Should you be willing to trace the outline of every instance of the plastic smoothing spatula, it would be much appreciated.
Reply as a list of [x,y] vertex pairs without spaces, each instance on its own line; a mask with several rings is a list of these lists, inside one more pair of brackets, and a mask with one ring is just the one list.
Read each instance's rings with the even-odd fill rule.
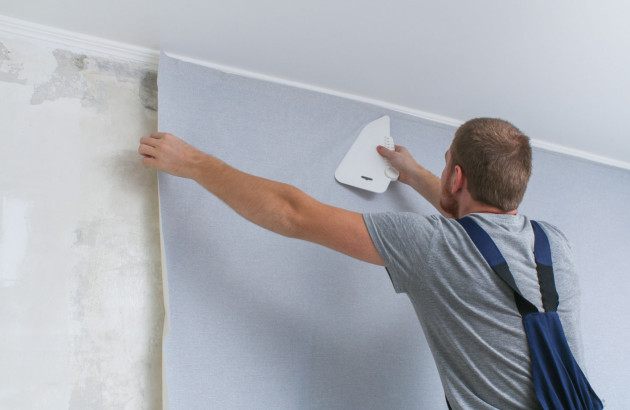
[[378,154],[376,148],[379,144],[393,151],[394,143],[390,135],[390,119],[387,115],[367,124],[363,129],[346,154],[335,172],[335,177],[338,182],[377,193],[385,192],[391,181],[398,179],[399,173],[387,160]]

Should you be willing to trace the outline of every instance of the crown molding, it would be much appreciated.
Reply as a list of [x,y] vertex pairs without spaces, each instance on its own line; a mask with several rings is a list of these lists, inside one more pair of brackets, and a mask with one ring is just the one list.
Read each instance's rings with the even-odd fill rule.
[[0,15],[0,35],[24,37],[59,46],[74,51],[86,52],[92,55],[139,63],[157,68],[159,57],[159,51],[129,44],[105,39],[43,25]]
[[[437,123],[458,128],[464,121],[423,111],[400,105],[325,88],[288,80],[238,68],[214,63],[170,52],[164,52],[167,56],[187,62],[214,69],[222,72],[299,88],[327,94],[380,107]],[[532,147],[564,155],[619,168],[630,170],[630,163],[613,159],[577,149],[532,138],[530,142]]]
[[569,147],[540,140],[531,139],[531,145],[542,150],[552,152],[579,159],[627,170],[630,170],[630,162],[618,160],[584,151]]
[[459,127],[464,121],[427,112],[404,106],[372,98],[366,97],[300,82],[272,76],[225,65],[214,63],[167,51],[162,51],[168,56],[183,61],[217,70],[228,74],[232,74],[259,80],[317,92],[335,96],[379,107],[401,113],[406,114],[437,123],[455,127]]

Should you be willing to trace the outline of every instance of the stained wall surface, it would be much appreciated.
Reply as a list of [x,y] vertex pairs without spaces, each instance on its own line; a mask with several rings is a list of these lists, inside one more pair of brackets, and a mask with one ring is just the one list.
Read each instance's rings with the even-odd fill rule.
[[157,201],[157,181],[155,173],[142,167],[136,150],[139,137],[157,129],[155,67],[98,57],[66,49],[52,43],[15,36],[1,36],[0,45],[0,409],[152,409],[161,407],[161,347],[163,312]]

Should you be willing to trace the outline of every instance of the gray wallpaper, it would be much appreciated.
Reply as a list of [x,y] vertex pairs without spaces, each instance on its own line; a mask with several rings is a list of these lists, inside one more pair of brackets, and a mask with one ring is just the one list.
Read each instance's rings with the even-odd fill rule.
[[[165,373],[170,409],[220,408],[297,409],[446,409],[442,388],[431,355],[414,312],[405,295],[395,295],[385,269],[357,261],[312,244],[280,237],[246,222],[194,182],[160,174],[160,203],[167,272],[170,331],[165,340]],[[417,159],[439,176],[454,128],[355,101],[225,73],[174,59],[162,54],[159,72],[160,131],[173,133],[247,172],[294,185],[321,201],[360,212],[393,210],[432,213],[436,211],[410,188],[394,182],[385,194],[373,194],[336,183],[333,173],[364,124],[388,114],[395,143],[407,146]],[[593,385],[610,404],[630,405],[619,363],[628,362],[628,348],[621,342],[630,336],[623,297],[629,282],[621,261],[628,248],[629,217],[622,210],[630,197],[630,173],[546,152],[535,151],[535,173],[521,211],[561,226],[572,240],[582,277],[586,360]]]

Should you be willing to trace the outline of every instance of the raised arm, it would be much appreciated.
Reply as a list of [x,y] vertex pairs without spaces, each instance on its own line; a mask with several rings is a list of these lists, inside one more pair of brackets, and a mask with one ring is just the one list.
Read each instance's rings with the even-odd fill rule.
[[370,237],[361,214],[323,204],[292,186],[251,175],[238,170],[218,159],[200,151],[173,135],[165,133],[155,133],[148,137],[141,138],[138,152],[145,157],[142,160],[143,165],[177,176],[194,180],[220,199],[246,219],[266,229],[285,236],[301,239],[320,244],[360,260],[380,265],[384,264]]
[[454,217],[443,210],[440,204],[441,192],[441,183],[439,178],[417,163],[405,147],[396,145],[394,151],[388,149],[382,146],[377,147],[379,154],[389,160],[393,167],[400,172],[399,181],[408,185],[418,192],[442,214],[447,217]]

